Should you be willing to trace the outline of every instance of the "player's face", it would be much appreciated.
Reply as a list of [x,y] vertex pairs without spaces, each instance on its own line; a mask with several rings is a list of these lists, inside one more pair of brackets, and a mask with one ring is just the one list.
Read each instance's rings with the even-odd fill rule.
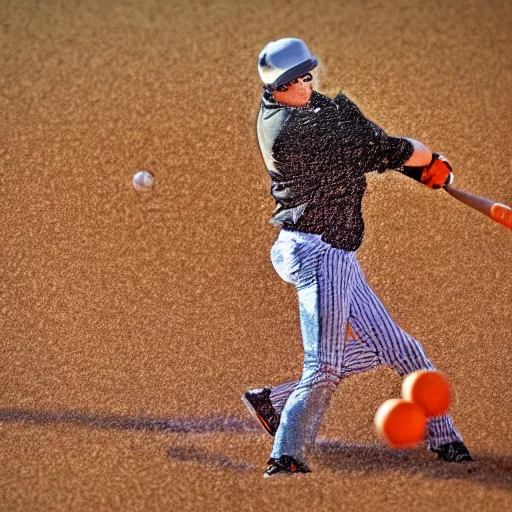
[[313,89],[312,82],[312,77],[311,73],[307,73],[283,86],[280,86],[277,90],[273,91],[273,96],[275,100],[281,103],[292,106],[305,106],[309,101],[311,97]]

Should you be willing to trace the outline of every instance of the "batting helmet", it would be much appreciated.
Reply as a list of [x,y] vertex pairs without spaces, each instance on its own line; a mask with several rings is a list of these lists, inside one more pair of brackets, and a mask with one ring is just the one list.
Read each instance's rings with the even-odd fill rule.
[[302,40],[294,38],[284,38],[276,41],[271,41],[264,47],[259,56],[258,65],[259,74],[265,85],[271,89],[274,89],[293,80],[298,77],[314,69],[318,64],[318,58],[312,55],[306,44]]

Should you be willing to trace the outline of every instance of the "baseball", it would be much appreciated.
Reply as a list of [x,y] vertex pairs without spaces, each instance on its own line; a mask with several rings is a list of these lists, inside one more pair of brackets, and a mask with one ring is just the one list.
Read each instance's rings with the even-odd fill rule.
[[393,449],[401,449],[415,447],[426,437],[427,417],[423,409],[417,404],[400,399],[389,399],[382,404],[377,410],[374,421],[375,427],[380,438],[386,442]]
[[148,192],[152,190],[154,186],[154,175],[149,171],[142,170],[135,173],[132,183],[135,190],[141,192]]
[[448,380],[444,374],[435,370],[420,370],[407,375],[403,381],[402,386],[402,397],[406,400],[412,401],[424,409],[428,417],[444,415],[450,406],[451,395],[450,386]]

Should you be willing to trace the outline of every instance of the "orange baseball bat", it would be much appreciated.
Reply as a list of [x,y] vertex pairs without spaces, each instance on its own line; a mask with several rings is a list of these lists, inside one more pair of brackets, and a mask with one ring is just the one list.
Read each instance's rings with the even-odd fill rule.
[[445,186],[444,188],[449,194],[463,203],[473,208],[487,216],[496,222],[512,230],[512,208],[503,204],[454,188],[450,186]]

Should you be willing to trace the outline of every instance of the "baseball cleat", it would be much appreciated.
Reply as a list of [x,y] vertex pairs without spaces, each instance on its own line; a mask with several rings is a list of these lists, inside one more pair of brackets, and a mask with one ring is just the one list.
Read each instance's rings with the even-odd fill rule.
[[460,463],[465,462],[474,462],[475,459],[471,456],[467,448],[463,442],[453,442],[451,443],[444,444],[436,448],[430,448],[430,451],[437,454],[438,459],[448,462]]
[[251,414],[256,418],[270,435],[274,437],[279,425],[280,418],[272,405],[270,398],[270,388],[262,388],[264,389],[249,390],[242,396],[242,400]]
[[311,471],[306,465],[297,461],[293,458],[286,455],[284,455],[276,459],[272,458],[268,460],[269,465],[267,469],[264,474],[264,478],[269,478],[277,476],[285,476],[290,475],[294,473],[310,473]]

